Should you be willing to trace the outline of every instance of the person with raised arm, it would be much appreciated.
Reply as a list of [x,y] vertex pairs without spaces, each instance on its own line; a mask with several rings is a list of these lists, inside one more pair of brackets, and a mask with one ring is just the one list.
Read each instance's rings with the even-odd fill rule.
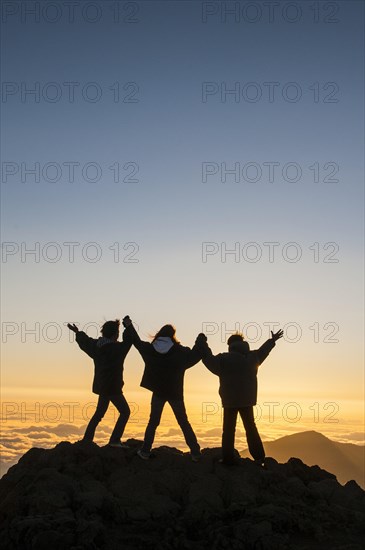
[[219,377],[220,382],[219,393],[222,399],[223,413],[222,454],[221,464],[232,465],[239,463],[235,457],[234,446],[237,417],[239,413],[245,429],[249,452],[259,466],[264,464],[265,454],[263,445],[255,423],[253,408],[257,401],[257,376],[258,368],[267,357],[275,345],[276,341],[283,336],[284,331],[280,330],[276,333],[271,332],[272,337],[265,342],[258,350],[250,351],[250,347],[240,332],[230,336],[227,341],[229,351],[214,356],[207,343],[205,352],[202,360],[205,366],[213,373]]
[[[182,346],[176,338],[176,330],[172,325],[166,324],[156,333],[151,342],[142,341],[133,326],[133,343],[141,355],[145,363],[144,372],[140,386],[152,391],[151,409],[149,421],[145,433],[143,446],[137,453],[139,457],[145,460],[149,459],[157,427],[159,426],[164,406],[168,401],[185,438],[186,444],[190,449],[192,461],[197,463],[201,456],[200,447],[195,434],[188,419],[184,402],[183,387],[185,371],[199,362],[202,357],[202,344],[207,340],[204,334],[198,335],[193,348]],[[125,318],[122,323],[127,327],[132,326],[130,318]]]
[[79,346],[94,362],[94,375],[92,391],[99,396],[96,410],[89,422],[82,440],[84,442],[93,442],[96,428],[104,416],[111,402],[119,412],[119,417],[110,436],[109,445],[113,447],[122,448],[127,446],[121,443],[121,438],[130,415],[130,409],[122,390],[124,384],[123,375],[124,360],[132,345],[132,328],[125,328],[122,342],[118,342],[120,322],[119,319],[105,322],[101,329],[102,336],[97,339],[90,338],[85,332],[80,331],[75,324],[67,324],[68,328],[76,334],[76,340]]

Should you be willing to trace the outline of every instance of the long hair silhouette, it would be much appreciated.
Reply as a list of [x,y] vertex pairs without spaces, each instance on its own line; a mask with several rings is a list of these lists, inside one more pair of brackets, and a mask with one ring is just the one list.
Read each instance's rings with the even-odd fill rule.
[[152,342],[153,343],[157,338],[162,337],[167,337],[171,338],[173,342],[178,343],[180,343],[179,342],[176,337],[176,330],[174,326],[170,324],[167,324],[162,327],[159,330],[153,337]]

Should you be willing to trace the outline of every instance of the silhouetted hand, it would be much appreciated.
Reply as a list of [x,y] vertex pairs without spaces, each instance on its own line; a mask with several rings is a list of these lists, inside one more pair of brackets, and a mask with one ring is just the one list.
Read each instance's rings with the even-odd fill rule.
[[68,323],[67,326],[70,330],[76,333],[79,332],[79,331],[78,327],[74,324],[72,324]]
[[124,327],[126,328],[132,324],[132,322],[129,316],[128,315],[124,317],[122,322]]
[[196,339],[196,342],[199,343],[203,343],[207,342],[207,338],[205,334],[203,333],[199,333]]
[[283,330],[280,329],[277,333],[273,333],[271,330],[271,334],[272,338],[274,341],[275,342],[279,339],[283,337]]

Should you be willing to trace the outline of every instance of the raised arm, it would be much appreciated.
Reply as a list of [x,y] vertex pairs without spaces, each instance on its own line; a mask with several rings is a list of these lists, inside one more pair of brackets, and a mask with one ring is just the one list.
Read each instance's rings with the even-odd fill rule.
[[204,353],[202,359],[203,364],[207,367],[206,368],[216,375],[219,376],[221,372],[221,354],[214,356],[206,341],[205,342],[205,346]]
[[196,364],[202,359],[206,352],[207,345],[206,341],[208,341],[204,333],[200,333],[197,337],[194,345],[192,349],[188,349],[186,356],[187,364],[186,368],[190,368]]
[[271,332],[272,337],[265,342],[255,353],[257,354],[258,362],[258,366],[265,360],[275,345],[276,341],[281,338],[283,337],[283,332],[284,331],[280,330],[276,333]]
[[133,327],[132,323],[131,323],[124,327],[125,328],[122,335],[122,343],[125,349],[125,350],[126,355],[129,351],[133,344],[133,331],[134,327]]
[[94,338],[89,337],[85,332],[79,330],[77,326],[73,324],[68,323],[68,328],[76,334],[76,341],[81,349],[88,355],[92,358],[94,357],[95,342],[96,342]]
[[141,340],[128,315],[123,320],[123,324],[126,329],[123,334],[123,342],[125,333],[126,335],[132,346],[132,343],[140,353],[141,355],[150,348],[150,343]]

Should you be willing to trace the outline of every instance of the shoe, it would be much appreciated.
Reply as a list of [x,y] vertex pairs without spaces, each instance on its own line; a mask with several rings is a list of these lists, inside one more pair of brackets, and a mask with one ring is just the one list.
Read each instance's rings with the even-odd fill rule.
[[129,449],[131,448],[127,445],[119,441],[117,442],[109,442],[108,446],[115,448]]
[[202,455],[199,451],[199,453],[191,453],[191,458],[192,462],[196,463],[200,461],[202,457]]
[[145,460],[149,460],[150,458],[150,453],[148,452],[146,452],[141,449],[140,448],[137,452],[137,454],[141,459]]

